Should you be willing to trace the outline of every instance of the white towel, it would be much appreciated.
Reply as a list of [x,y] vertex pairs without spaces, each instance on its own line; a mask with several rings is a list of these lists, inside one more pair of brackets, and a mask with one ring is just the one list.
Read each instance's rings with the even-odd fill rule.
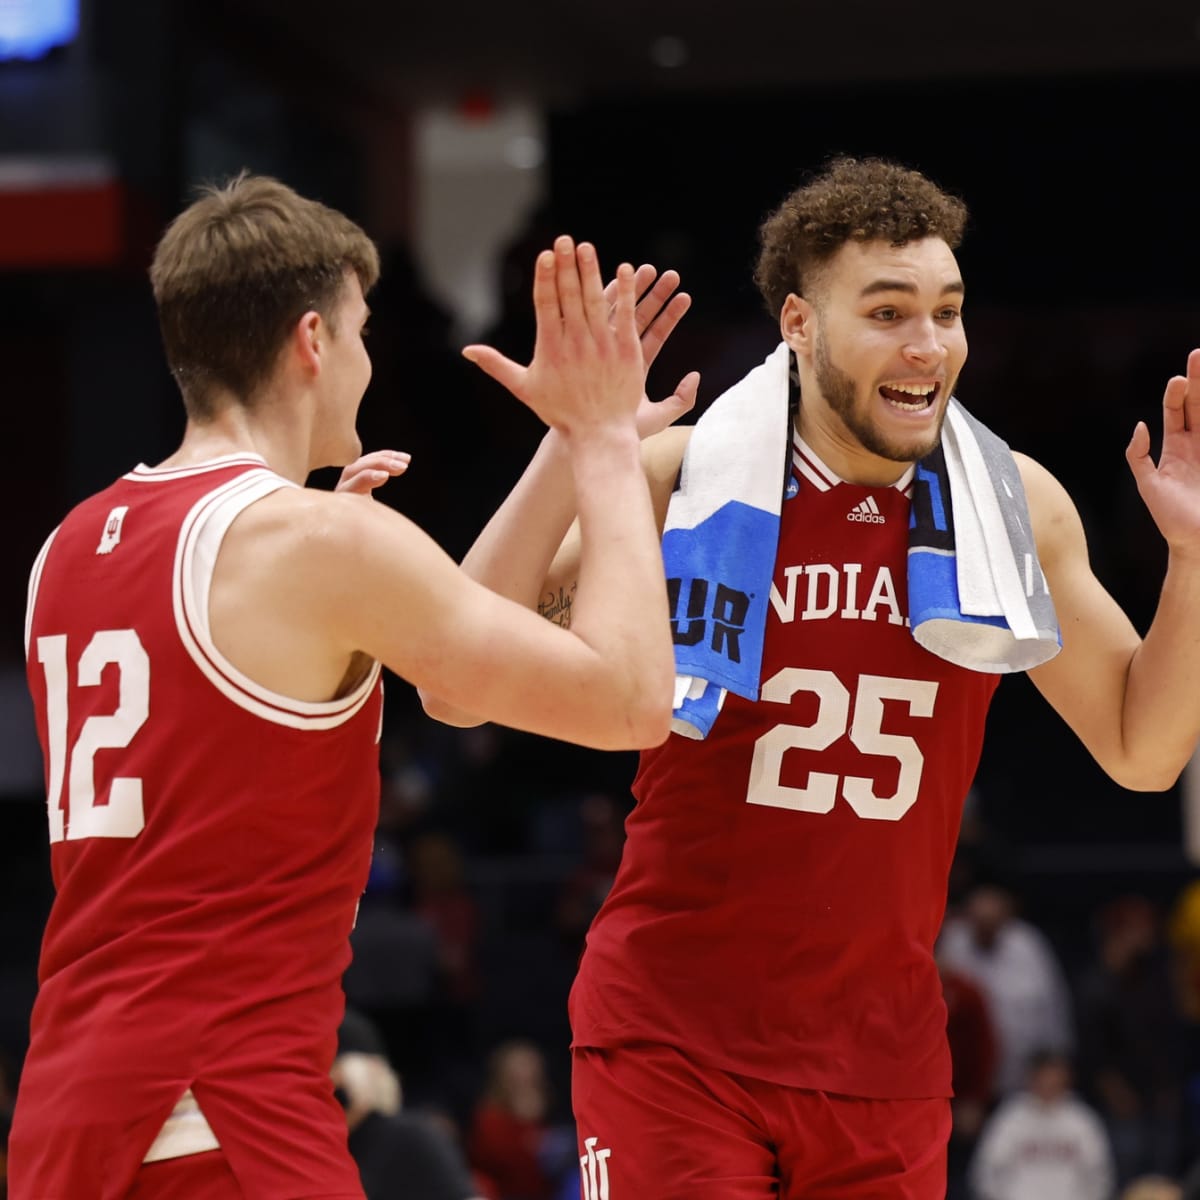
[[[758,699],[766,618],[778,539],[780,514],[791,454],[789,403],[791,350],[782,341],[764,361],[714,401],[696,424],[682,462],[679,484],[669,503],[663,539],[677,668],[674,729],[689,738],[705,738],[716,720],[728,689],[748,699]],[[1056,617],[1037,556],[1020,476],[1008,447],[951,398],[940,447],[916,466],[908,564],[910,620],[916,640],[932,652],[968,669],[997,673],[1025,670],[1051,658],[1061,647]]]

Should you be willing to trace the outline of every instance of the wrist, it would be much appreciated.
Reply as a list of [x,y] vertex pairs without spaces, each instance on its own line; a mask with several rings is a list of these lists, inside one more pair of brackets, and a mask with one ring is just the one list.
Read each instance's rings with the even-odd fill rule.
[[631,420],[608,421],[570,429],[551,430],[558,433],[560,449],[573,459],[581,455],[633,452],[635,456],[639,454],[640,439],[635,423]]

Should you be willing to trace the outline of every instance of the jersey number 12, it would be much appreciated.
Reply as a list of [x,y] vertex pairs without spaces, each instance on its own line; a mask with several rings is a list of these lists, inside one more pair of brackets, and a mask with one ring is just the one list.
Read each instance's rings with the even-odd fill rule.
[[[94,635],[78,660],[77,684],[82,687],[99,685],[106,665],[116,665],[119,673],[118,703],[115,713],[91,715],[84,721],[73,746],[67,749],[69,672],[66,634],[37,638],[37,657],[45,672],[48,774],[47,793],[50,843],[94,837],[133,838],[145,827],[141,778],[121,777],[112,778],[107,804],[95,804],[94,756],[99,750],[126,748],[149,715],[149,658],[134,629],[100,631]],[[67,784],[67,802],[63,803],[64,776]]]

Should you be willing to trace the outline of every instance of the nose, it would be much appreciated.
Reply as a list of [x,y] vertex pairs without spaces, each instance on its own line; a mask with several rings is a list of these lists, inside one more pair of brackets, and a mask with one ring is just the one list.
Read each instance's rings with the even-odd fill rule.
[[905,346],[903,353],[907,360],[915,364],[928,365],[939,365],[947,356],[948,351],[942,336],[942,332],[933,320],[922,320],[912,330],[912,335]]

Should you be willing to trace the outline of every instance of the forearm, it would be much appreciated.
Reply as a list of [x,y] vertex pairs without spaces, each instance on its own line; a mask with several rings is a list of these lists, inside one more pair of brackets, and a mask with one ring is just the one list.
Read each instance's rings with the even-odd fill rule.
[[576,494],[578,498],[581,552],[578,583],[570,630],[594,649],[608,664],[616,697],[634,719],[662,724],[662,738],[668,730],[674,679],[674,656],[668,632],[669,618],[660,540],[635,431],[609,430],[570,446]]
[[576,514],[576,498],[570,458],[562,433],[552,429],[547,432],[520,479],[477,538],[460,565],[467,574],[490,589],[533,609],[539,604],[543,584],[552,561]]
[[[1200,695],[1195,684],[1200,675],[1200,627],[1195,618],[1200,609],[1200,561],[1170,559],[1153,623],[1130,662],[1123,711],[1123,746],[1139,780],[1144,779],[1144,790],[1165,790],[1173,785],[1193,753],[1200,735]],[[1136,781],[1125,786],[1138,786]]]
[[[462,561],[461,570],[484,586],[529,608],[541,608],[542,588],[551,562],[575,516],[575,491],[570,458],[561,433],[552,429],[547,432],[522,476],[481,532]],[[447,704],[441,697],[419,690],[422,705],[429,716],[445,724],[468,728],[482,723],[476,714]],[[569,607],[565,601],[560,607],[559,623],[569,624]]]

